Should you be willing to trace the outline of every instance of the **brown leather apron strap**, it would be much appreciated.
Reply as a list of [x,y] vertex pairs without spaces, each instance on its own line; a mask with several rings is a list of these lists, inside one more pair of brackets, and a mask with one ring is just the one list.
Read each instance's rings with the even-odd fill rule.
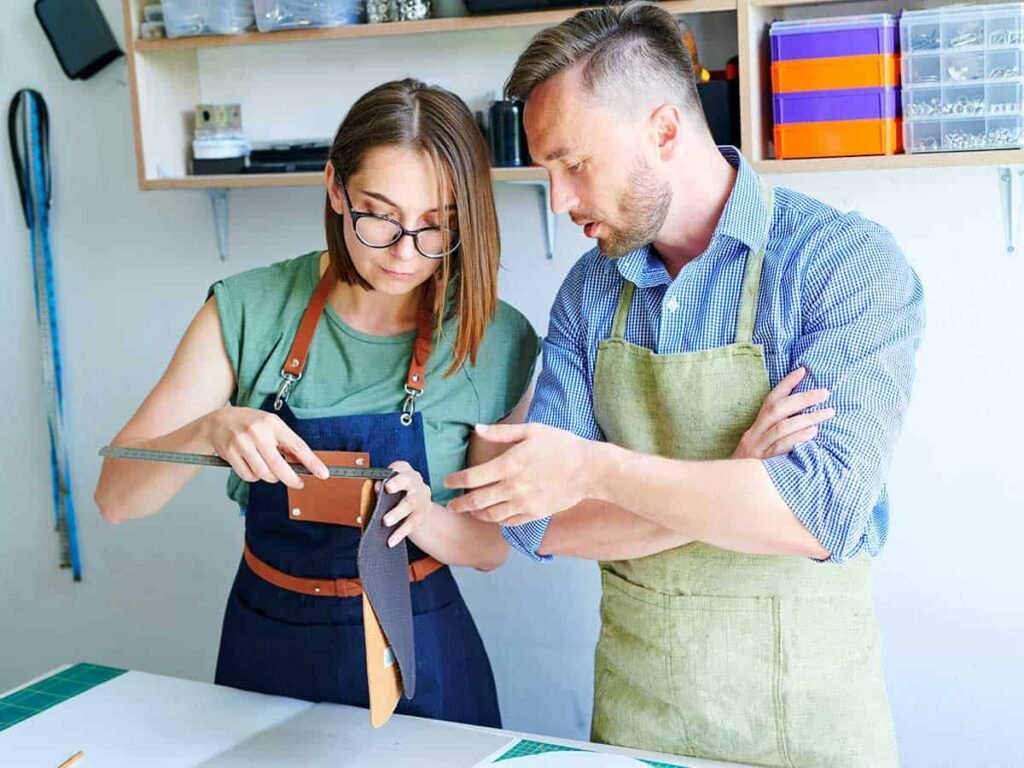
[[[314,596],[333,597],[357,597],[364,594],[360,578],[317,579],[296,577],[279,570],[261,560],[252,553],[246,541],[243,551],[244,558],[250,570],[263,580],[285,590]],[[409,582],[421,582],[443,567],[443,563],[431,557],[427,557],[409,564]]]
[[304,371],[310,346],[318,323],[336,278],[336,274],[332,264],[328,264],[327,268],[322,276],[316,289],[307,306],[293,341],[285,364],[282,370],[282,374],[289,374],[300,377]]
[[405,387],[422,393],[424,387],[426,366],[432,349],[433,337],[433,311],[428,297],[424,301],[418,310],[417,333],[410,362]]
[[306,365],[309,348],[317,326],[336,278],[333,265],[329,263],[320,279],[318,285],[305,310],[298,329],[281,372],[282,382],[278,390],[273,406],[275,411],[279,411],[288,397],[291,388],[301,379]]

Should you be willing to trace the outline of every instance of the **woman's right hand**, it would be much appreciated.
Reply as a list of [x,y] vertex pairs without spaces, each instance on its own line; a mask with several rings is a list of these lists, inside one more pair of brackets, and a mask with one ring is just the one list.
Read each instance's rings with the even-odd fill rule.
[[765,459],[789,453],[797,446],[814,438],[817,434],[819,424],[832,418],[835,414],[834,408],[829,408],[803,413],[807,409],[825,402],[831,393],[826,389],[816,389],[794,394],[793,391],[806,376],[806,369],[801,367],[787,375],[767,396],[754,423],[744,434],[731,458],[744,458]]
[[285,457],[302,464],[314,475],[322,480],[330,476],[326,466],[313,452],[306,443],[275,414],[252,408],[226,406],[209,413],[206,422],[207,438],[218,456],[228,462],[241,479],[247,482],[263,481],[270,483],[282,482],[289,487],[299,489],[303,488],[303,481],[289,465]]

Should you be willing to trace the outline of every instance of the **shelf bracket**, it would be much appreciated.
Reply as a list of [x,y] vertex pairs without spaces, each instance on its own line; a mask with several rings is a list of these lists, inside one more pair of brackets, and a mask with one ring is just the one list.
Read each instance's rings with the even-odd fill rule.
[[547,258],[553,261],[556,247],[556,235],[557,217],[551,210],[550,185],[547,180],[506,180],[504,183],[534,186],[538,187],[542,213],[544,217]]
[[208,190],[211,202],[220,260],[223,262],[227,260],[228,210],[229,190],[225,188],[217,188]]
[[1004,229],[1007,253],[1014,253],[1017,247],[1020,233],[1022,206],[1022,184],[1024,184],[1024,167],[998,167],[1000,184]]

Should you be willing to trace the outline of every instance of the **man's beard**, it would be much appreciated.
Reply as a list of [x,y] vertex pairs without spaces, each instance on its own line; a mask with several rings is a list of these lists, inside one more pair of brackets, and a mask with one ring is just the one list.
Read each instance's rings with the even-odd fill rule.
[[606,237],[598,238],[598,244],[603,254],[610,258],[618,258],[654,241],[664,224],[672,199],[672,192],[667,182],[658,181],[648,163],[638,156],[630,173],[627,187],[618,200],[618,210],[622,219],[621,225],[613,226],[608,222],[602,222],[612,233]]

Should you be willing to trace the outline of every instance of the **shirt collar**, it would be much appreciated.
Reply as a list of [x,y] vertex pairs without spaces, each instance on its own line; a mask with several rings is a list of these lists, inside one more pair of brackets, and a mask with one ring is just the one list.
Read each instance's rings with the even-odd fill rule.
[[[719,146],[719,152],[737,171],[735,182],[706,253],[713,253],[721,247],[723,238],[738,242],[748,248],[755,249],[761,246],[770,213],[766,208],[762,195],[760,179],[737,148],[730,146]],[[617,259],[616,265],[622,277],[641,288],[672,283],[671,278],[649,244],[632,251]]]

